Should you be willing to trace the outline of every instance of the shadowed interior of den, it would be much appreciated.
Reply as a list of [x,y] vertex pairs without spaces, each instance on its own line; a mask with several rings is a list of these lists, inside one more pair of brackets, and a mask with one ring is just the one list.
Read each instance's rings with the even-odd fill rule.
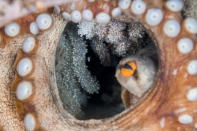
[[[153,62],[157,70],[158,68],[158,57],[157,50],[155,45],[142,25],[138,23],[133,22],[129,23],[121,22],[123,21],[112,20],[109,24],[105,25],[100,25],[95,23],[94,21],[90,22],[86,22],[84,21],[78,24],[68,23],[60,40],[56,52],[56,76],[57,86],[59,91],[59,95],[63,103],[64,109],[68,111],[71,115],[78,119],[82,120],[93,119],[102,119],[111,117],[122,112],[125,108],[121,98],[122,87],[119,83],[115,76],[118,64],[121,60],[130,56],[140,55],[141,56],[145,55],[149,57]],[[136,103],[141,99],[139,98]]]

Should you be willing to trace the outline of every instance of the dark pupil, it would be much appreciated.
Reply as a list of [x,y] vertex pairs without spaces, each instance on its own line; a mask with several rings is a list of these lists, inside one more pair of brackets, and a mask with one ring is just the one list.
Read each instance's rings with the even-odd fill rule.
[[129,64],[125,64],[123,67],[127,69],[132,70],[132,68]]

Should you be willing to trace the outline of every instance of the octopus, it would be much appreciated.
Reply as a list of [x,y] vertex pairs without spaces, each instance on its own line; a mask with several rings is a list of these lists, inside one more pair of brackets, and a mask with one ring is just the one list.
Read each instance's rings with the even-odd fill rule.
[[[95,130],[100,131],[109,130],[128,131],[126,130],[145,131],[159,130],[164,131],[194,131],[197,127],[197,51],[196,41],[197,25],[197,20],[191,16],[183,17],[182,12],[184,5],[183,0],[98,0],[72,0],[53,1],[47,0],[39,1],[26,1],[22,2],[18,1],[0,1],[0,18],[1,22],[0,35],[0,86],[0,130],[7,131],[21,131],[25,130],[32,131],[43,131],[47,130],[52,131],[56,130],[58,131],[67,130],[71,131],[82,130]],[[56,49],[62,33],[69,22],[78,23],[83,20],[88,21],[94,20],[97,24],[106,25],[113,19],[125,19],[125,18],[142,24],[154,42],[159,53],[159,65],[154,84],[152,88],[139,103],[112,117],[104,119],[99,119],[79,120],[74,117],[64,109],[57,87],[55,72],[55,57]],[[128,89],[128,92],[122,97],[127,97],[128,93],[141,96],[141,92],[137,93],[127,88],[124,82],[120,80],[123,87]],[[121,61],[128,63],[132,57]],[[8,11],[13,9],[12,14]],[[137,71],[139,66],[137,62]],[[146,91],[142,90],[142,94]]]

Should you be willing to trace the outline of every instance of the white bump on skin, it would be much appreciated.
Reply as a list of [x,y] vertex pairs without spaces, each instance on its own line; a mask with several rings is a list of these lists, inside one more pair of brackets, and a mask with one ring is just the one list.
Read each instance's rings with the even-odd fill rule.
[[41,30],[45,30],[49,28],[52,24],[52,19],[50,15],[45,13],[38,15],[36,19],[36,23],[37,23],[39,29]]
[[187,70],[190,75],[196,75],[197,73],[197,60],[194,60],[190,61],[187,67]]
[[197,123],[193,126],[196,128],[197,128]]
[[173,71],[173,75],[176,75],[178,71],[179,70],[175,69]]
[[162,20],[163,18],[163,13],[161,9],[155,8],[151,8],[153,9],[149,9],[146,15],[146,21],[149,25],[154,26],[158,25]]
[[32,86],[31,82],[27,81],[22,81],[22,83],[21,81],[17,87],[16,94],[16,95],[19,100],[24,100],[28,98],[32,95]]
[[76,8],[76,7],[74,0],[70,6],[70,9],[73,10],[77,9]]
[[103,8],[103,10],[107,11],[108,10],[109,12],[110,8],[109,4],[105,3],[102,8]]
[[119,0],[119,3],[118,4],[121,9],[128,9],[131,3],[131,0]]
[[178,119],[179,122],[183,124],[188,124],[193,122],[193,120],[192,116],[187,114],[182,114],[184,115],[180,115]]
[[19,75],[23,77],[27,75],[32,71],[33,67],[31,59],[27,58],[24,58],[20,60],[17,66],[17,71]]
[[55,13],[58,14],[62,11],[61,10],[59,6],[55,5],[54,8]]
[[172,37],[172,38],[177,36],[180,32],[181,28],[179,23],[175,20],[170,20],[166,21],[163,28],[164,32],[168,37]]
[[175,114],[178,114],[183,112],[187,110],[187,108],[179,108],[181,109],[177,109],[175,112]]
[[111,18],[110,17],[109,15],[103,12],[102,12],[96,15],[96,22],[100,24],[105,24],[109,23]]
[[88,2],[91,2],[89,3],[94,2],[95,2],[95,0],[88,0]]
[[27,38],[24,43],[23,46],[23,51],[27,53],[31,52],[34,48],[36,43],[35,38],[33,37],[27,37]]
[[184,5],[183,1],[181,0],[168,0],[166,3],[167,8],[171,11],[175,12],[179,12],[178,11],[182,10],[182,9]]
[[75,23],[79,23],[81,20],[82,19],[81,12],[77,10],[74,10],[71,14],[71,20]]
[[112,11],[112,17],[119,17],[122,13],[121,9],[118,7],[116,9],[115,7]]
[[197,19],[193,18],[189,17],[191,18],[187,18],[185,21],[185,25],[184,25],[187,31],[193,34],[196,34],[197,32]]
[[91,21],[93,18],[93,14],[91,10],[87,9],[85,9],[84,11],[83,9],[82,16],[84,20]]
[[183,54],[187,54],[187,53],[191,52],[194,46],[194,44],[192,40],[188,38],[183,38],[178,41],[178,46],[177,44],[179,52]]
[[6,35],[11,36],[9,37],[13,37],[19,34],[20,30],[20,27],[18,23],[14,22],[15,23],[11,23],[5,26],[4,30]]
[[192,89],[188,89],[190,90],[188,91],[186,96],[189,101],[196,101],[197,99],[197,88],[190,88]]
[[146,8],[146,3],[142,0],[134,0],[131,6],[131,10],[134,14],[139,15],[143,14],[145,12]]
[[71,19],[71,15],[67,12],[63,12],[62,15],[64,19],[70,21]]
[[30,27],[30,32],[35,35],[37,35],[39,33],[39,29],[36,23],[37,22],[33,22],[31,23],[29,29]]
[[160,124],[161,128],[164,128],[165,124],[165,118],[164,117],[160,120]]
[[29,114],[26,114],[24,119],[24,123],[26,130],[30,131],[34,131],[36,127],[36,122],[35,118],[32,114],[28,113]]

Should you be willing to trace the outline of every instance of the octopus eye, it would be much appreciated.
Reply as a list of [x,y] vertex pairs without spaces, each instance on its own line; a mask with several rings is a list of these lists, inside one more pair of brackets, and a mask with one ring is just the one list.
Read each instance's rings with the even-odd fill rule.
[[[33,131],[92,130],[116,130],[120,131],[135,130],[139,131],[150,130],[184,130],[188,131],[197,129],[197,80],[197,41],[196,37],[197,31],[197,25],[196,12],[197,0],[191,0],[187,1],[181,0],[63,0],[59,1],[43,0],[28,0],[24,1],[14,0],[0,1],[0,103],[0,130],[11,131],[20,131],[24,130]],[[131,78],[136,77],[136,80]],[[135,75],[137,71],[137,78]]]
[[134,62],[128,62],[130,63],[126,63],[122,68],[121,66],[121,74],[126,77],[132,76],[135,72],[137,68],[136,63]]

